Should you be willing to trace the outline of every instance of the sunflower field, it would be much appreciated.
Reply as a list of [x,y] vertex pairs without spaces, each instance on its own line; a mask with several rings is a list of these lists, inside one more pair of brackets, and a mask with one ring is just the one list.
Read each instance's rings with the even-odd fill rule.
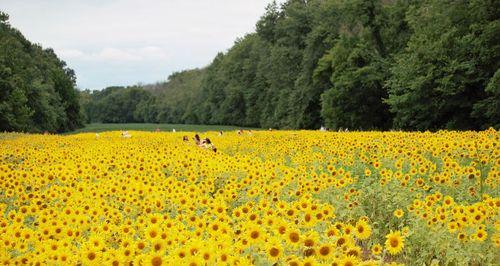
[[[196,146],[192,141],[193,133],[130,132],[130,137],[124,139],[119,132],[89,133],[62,136],[0,133],[0,264],[13,265],[336,265],[497,265],[500,260],[500,195],[498,186],[500,179],[500,132],[490,129],[482,132],[347,132],[283,131],[227,132],[220,136],[217,132],[204,133],[202,137],[209,137],[217,148],[217,152]],[[190,141],[182,141],[185,134]]]

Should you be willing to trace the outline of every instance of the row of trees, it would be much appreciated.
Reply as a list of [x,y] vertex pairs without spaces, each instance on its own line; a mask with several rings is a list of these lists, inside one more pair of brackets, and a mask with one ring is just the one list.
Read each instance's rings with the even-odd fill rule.
[[141,86],[140,85],[127,87],[109,87],[101,91],[94,91],[86,90],[81,92],[80,101],[88,123],[98,122],[107,123],[140,123],[144,122],[155,123],[199,123],[198,119],[192,117],[197,111],[196,104],[202,100],[198,100],[201,94],[202,82],[206,70],[195,69],[175,73],[170,76],[167,82]]
[[61,61],[51,49],[44,49],[39,45],[31,43],[16,29],[10,26],[7,14],[0,12],[0,131],[21,131],[40,132],[44,131],[59,132],[73,130],[83,125],[83,117],[80,111],[79,96],[75,83],[76,78],[73,70],[67,68],[65,62]]
[[[229,51],[218,54],[210,65],[204,69],[181,72],[170,77],[168,82],[142,88],[147,95],[138,102],[133,112],[116,119],[106,116],[122,114],[114,111],[102,111],[97,117],[102,121],[132,121],[213,124],[228,124],[257,127],[290,128],[317,128],[323,125],[331,128],[374,129],[396,128],[418,130],[447,128],[454,129],[477,129],[500,125],[500,78],[499,63],[500,39],[499,0],[430,0],[418,1],[396,0],[289,0],[279,6],[275,3],[269,5],[266,12],[256,24],[256,32],[239,39]],[[122,89],[124,95],[129,95],[138,88]],[[108,102],[102,108],[111,108]],[[111,96],[102,100],[113,101]]]

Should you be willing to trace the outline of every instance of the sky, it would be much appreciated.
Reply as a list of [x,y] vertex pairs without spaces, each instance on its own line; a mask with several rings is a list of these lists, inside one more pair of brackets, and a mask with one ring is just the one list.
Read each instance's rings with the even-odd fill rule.
[[256,23],[271,0],[79,0],[0,0],[0,10],[9,14],[11,25],[19,30],[32,42],[41,44],[45,48],[53,48],[57,55],[71,68],[75,70],[77,77],[77,84],[80,89],[100,89],[110,86],[122,86],[152,83],[166,80],[171,73],[187,69],[208,66],[218,52],[228,51],[236,39],[254,31]]

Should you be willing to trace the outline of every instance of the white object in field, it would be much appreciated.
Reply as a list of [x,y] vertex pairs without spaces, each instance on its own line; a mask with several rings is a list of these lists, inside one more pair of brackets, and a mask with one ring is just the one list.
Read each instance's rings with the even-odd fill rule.
[[326,131],[326,128],[323,126],[321,126],[320,131]]
[[176,130],[174,129],[171,131],[176,132]]
[[122,133],[122,137],[125,138],[131,138],[131,136],[128,131],[123,131]]

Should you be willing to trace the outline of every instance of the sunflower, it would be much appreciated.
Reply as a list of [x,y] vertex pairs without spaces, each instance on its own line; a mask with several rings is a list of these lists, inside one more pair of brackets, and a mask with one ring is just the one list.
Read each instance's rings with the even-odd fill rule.
[[151,242],[151,250],[157,253],[160,253],[165,251],[166,247],[166,245],[164,241],[160,239],[156,239],[152,241]]
[[291,244],[292,245],[298,245],[300,241],[300,231],[299,231],[295,229],[291,229],[293,230],[288,230],[287,235],[287,239],[286,237],[287,242]]
[[333,227],[332,225],[328,227],[325,232],[326,236],[329,237],[339,236],[340,235],[340,231],[334,226]]
[[158,254],[150,254],[144,261],[146,262],[142,265],[149,266],[157,266],[166,265],[168,261],[160,255]]
[[476,233],[474,239],[481,242],[485,240],[486,239],[488,235],[486,231],[483,229],[479,229]]
[[359,259],[353,256],[346,256],[340,261],[339,266],[354,266],[359,264]]
[[266,243],[265,248],[267,257],[268,257],[271,262],[276,263],[283,255],[283,248],[279,241],[277,239],[273,239]]
[[390,254],[395,255],[399,253],[403,250],[404,244],[404,239],[399,231],[393,232],[391,229],[391,232],[387,235],[386,236],[385,248],[387,249]]
[[325,260],[329,258],[333,253],[334,249],[333,248],[330,244],[326,243],[319,245],[317,254],[318,254],[319,257]]
[[496,247],[499,248],[500,246],[500,233],[498,232],[496,232],[492,237],[492,241],[494,242]]
[[317,260],[313,257],[309,257],[305,258],[302,262],[302,265],[305,266],[311,266],[318,265]]
[[213,246],[205,246],[200,250],[199,254],[203,259],[206,263],[208,265],[210,265],[215,264],[216,256],[216,252]]
[[103,260],[104,261],[106,265],[116,266],[124,264],[123,260],[117,250],[111,249],[112,250],[108,250],[104,255]]
[[222,250],[224,251],[219,251],[217,256],[216,259],[216,263],[219,264],[227,264],[232,258],[232,257],[229,252]]
[[345,224],[343,228],[344,232],[345,235],[349,235],[353,234],[354,230],[354,226],[350,224]]
[[335,240],[335,243],[338,248],[339,247],[349,246],[350,244],[354,242],[354,241],[351,236],[347,235],[343,235],[339,237]]
[[350,247],[345,251],[346,256],[350,256],[358,258],[361,256],[362,252],[361,248],[358,246],[354,245]]
[[86,248],[82,249],[80,255],[81,255],[80,260],[86,265],[100,265],[102,256],[101,257],[101,252],[89,247],[90,248]]
[[250,243],[257,243],[263,240],[264,238],[264,232],[263,232],[261,227],[256,225],[251,224],[246,227],[246,235],[245,233],[246,238],[249,242]]
[[467,235],[464,233],[460,233],[457,235],[457,239],[461,241],[466,241],[467,239]]
[[364,240],[369,238],[372,232],[372,230],[371,228],[366,221],[362,220],[359,220],[356,225],[354,230],[355,234],[360,240]]
[[372,254],[375,255],[379,255],[382,251],[382,246],[379,244],[374,244],[371,249]]
[[305,234],[302,238],[303,245],[308,248],[314,247],[319,240],[319,235],[317,232],[313,231],[309,231],[309,232]]
[[205,261],[199,256],[188,256],[183,262],[184,265],[195,266],[201,266],[205,265]]
[[394,216],[398,218],[398,219],[402,217],[404,215],[404,211],[401,209],[396,209],[393,214],[394,214]]
[[288,228],[288,224],[286,222],[282,221],[277,221],[273,226],[275,230],[274,231],[281,235],[283,235],[287,232]]
[[151,240],[155,239],[156,238],[160,235],[161,231],[160,227],[158,225],[154,224],[149,226],[148,226],[145,231],[145,235],[146,239]]
[[455,222],[449,222],[448,225],[448,231],[451,233],[453,233],[457,231],[458,227],[457,223]]
[[371,173],[370,169],[365,169],[364,173],[366,177],[370,177],[372,173]]
[[293,255],[290,255],[286,257],[285,262],[286,260],[286,265],[293,266],[297,266],[301,265],[300,260],[297,256]]

